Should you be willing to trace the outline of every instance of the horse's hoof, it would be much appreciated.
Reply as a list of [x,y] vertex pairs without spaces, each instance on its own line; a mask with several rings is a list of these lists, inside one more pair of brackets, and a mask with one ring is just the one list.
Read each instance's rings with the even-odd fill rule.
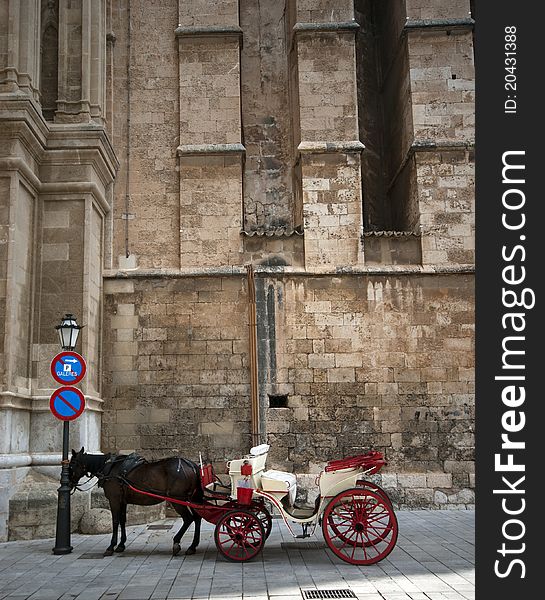
[[114,551],[111,549],[106,549],[108,550],[104,551],[103,555],[106,556],[112,556]]
[[196,553],[196,549],[191,547],[190,547],[186,550],[185,555],[192,555]]
[[181,548],[180,544],[173,544],[172,553],[173,556],[177,556],[181,550]]
[[114,550],[114,552],[119,553],[123,552],[125,550],[125,546],[123,545],[118,545]]

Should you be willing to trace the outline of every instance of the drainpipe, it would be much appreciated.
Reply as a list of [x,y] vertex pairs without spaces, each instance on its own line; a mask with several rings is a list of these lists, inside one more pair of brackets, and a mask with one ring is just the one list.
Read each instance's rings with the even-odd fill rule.
[[256,297],[254,273],[252,264],[246,266],[247,273],[248,293],[249,338],[249,357],[250,379],[251,422],[251,431],[252,445],[255,446],[259,444],[259,405],[258,382],[257,347],[257,329],[256,306]]

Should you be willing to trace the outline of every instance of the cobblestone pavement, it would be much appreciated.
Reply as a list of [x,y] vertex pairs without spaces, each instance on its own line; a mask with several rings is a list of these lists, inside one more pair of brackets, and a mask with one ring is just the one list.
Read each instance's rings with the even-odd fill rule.
[[[111,557],[101,557],[109,541],[109,535],[72,535],[73,553],[59,557],[52,554],[53,539],[0,543],[0,600],[176,600],[180,599],[247,600],[302,600],[302,590],[351,590],[361,600],[461,600],[474,598],[474,511],[397,511],[400,532],[397,545],[389,557],[374,566],[360,567],[344,563],[325,547],[321,533],[304,540],[294,540],[280,519],[275,519],[272,532],[263,551],[254,561],[244,564],[226,562],[217,553],[213,539],[213,526],[203,522],[203,536],[196,555],[171,557],[171,539],[179,523],[171,519],[128,528],[127,551]],[[190,544],[192,528],[182,541],[182,552]],[[157,529],[162,524],[170,529]]]

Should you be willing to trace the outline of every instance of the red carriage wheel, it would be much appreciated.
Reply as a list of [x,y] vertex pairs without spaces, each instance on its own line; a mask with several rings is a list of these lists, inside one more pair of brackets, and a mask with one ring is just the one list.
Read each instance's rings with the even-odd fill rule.
[[385,490],[376,484],[366,480],[361,480],[357,482],[358,487],[368,488],[373,491],[380,495],[389,505],[393,507],[392,502]]
[[235,562],[242,562],[247,561],[255,557],[262,549],[265,539],[265,534],[263,526],[258,516],[254,513],[248,510],[234,510],[226,513],[217,523],[214,532],[214,537],[217,549],[227,560]]
[[272,530],[272,517],[269,511],[264,504],[262,505],[258,505],[255,509],[253,505],[249,507],[249,510],[255,513],[262,525],[264,530],[265,540],[268,538]]
[[[369,538],[362,539],[356,542],[358,545],[368,547],[376,544],[386,538],[390,529],[391,522],[389,519],[388,523],[388,527],[386,527],[381,531],[377,531],[375,536],[369,536]],[[358,488],[367,488],[376,493],[385,500],[392,510],[393,515],[393,505],[387,493],[378,485],[365,480],[358,482]],[[350,540],[345,535],[342,530],[338,528],[334,518],[331,515],[329,519],[329,524],[333,530],[343,542]]]
[[[272,517],[270,512],[263,502],[257,502],[253,501],[249,506],[248,504],[247,509],[257,515],[258,519],[260,520],[263,527],[265,536],[265,540],[268,538],[272,530]],[[222,506],[235,508],[240,505],[234,501],[229,501]]]
[[362,488],[343,491],[333,498],[325,509],[322,522],[322,527],[324,538],[332,551],[341,559],[351,564],[368,565],[378,562],[387,556],[392,550],[396,544],[398,532],[397,520],[391,506],[382,495],[369,489]]

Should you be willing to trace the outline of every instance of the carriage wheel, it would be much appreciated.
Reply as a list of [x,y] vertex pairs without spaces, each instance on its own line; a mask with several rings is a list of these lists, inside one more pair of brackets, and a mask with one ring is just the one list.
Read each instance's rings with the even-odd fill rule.
[[[376,493],[392,508],[392,515],[393,513],[393,505],[387,493],[378,485],[365,480],[358,484],[358,488],[367,488]],[[386,538],[389,532],[389,527],[392,521],[388,520],[388,526],[381,533],[377,532],[377,535],[368,539],[359,540],[356,545],[367,547],[374,545]],[[338,535],[340,539],[344,542],[348,540],[343,531],[337,527],[335,520],[330,515],[329,523],[334,532]]]
[[358,487],[367,488],[373,491],[379,495],[393,508],[392,502],[385,490],[376,484],[366,480],[360,480],[358,483]]
[[[268,538],[272,530],[272,517],[270,512],[263,502],[252,502],[252,504],[248,505],[246,509],[257,515],[258,519],[260,520],[263,527],[265,536],[265,540]],[[230,501],[222,506],[227,507],[232,507],[233,509],[239,506],[236,501]]]
[[263,526],[258,516],[254,513],[247,510],[234,510],[225,514],[218,522],[215,528],[214,537],[217,549],[227,560],[235,562],[243,562],[254,558],[262,549],[265,539],[265,534]]
[[396,544],[398,532],[397,518],[390,504],[378,493],[369,489],[351,489],[340,493],[331,500],[324,512],[322,523],[322,527],[324,538],[332,551],[341,559],[351,564],[368,565],[378,562],[387,556],[392,550]]
[[264,530],[265,540],[268,538],[272,530],[272,518],[271,514],[265,505],[258,505],[254,511],[254,506],[250,506],[248,509],[255,513],[262,525]]

